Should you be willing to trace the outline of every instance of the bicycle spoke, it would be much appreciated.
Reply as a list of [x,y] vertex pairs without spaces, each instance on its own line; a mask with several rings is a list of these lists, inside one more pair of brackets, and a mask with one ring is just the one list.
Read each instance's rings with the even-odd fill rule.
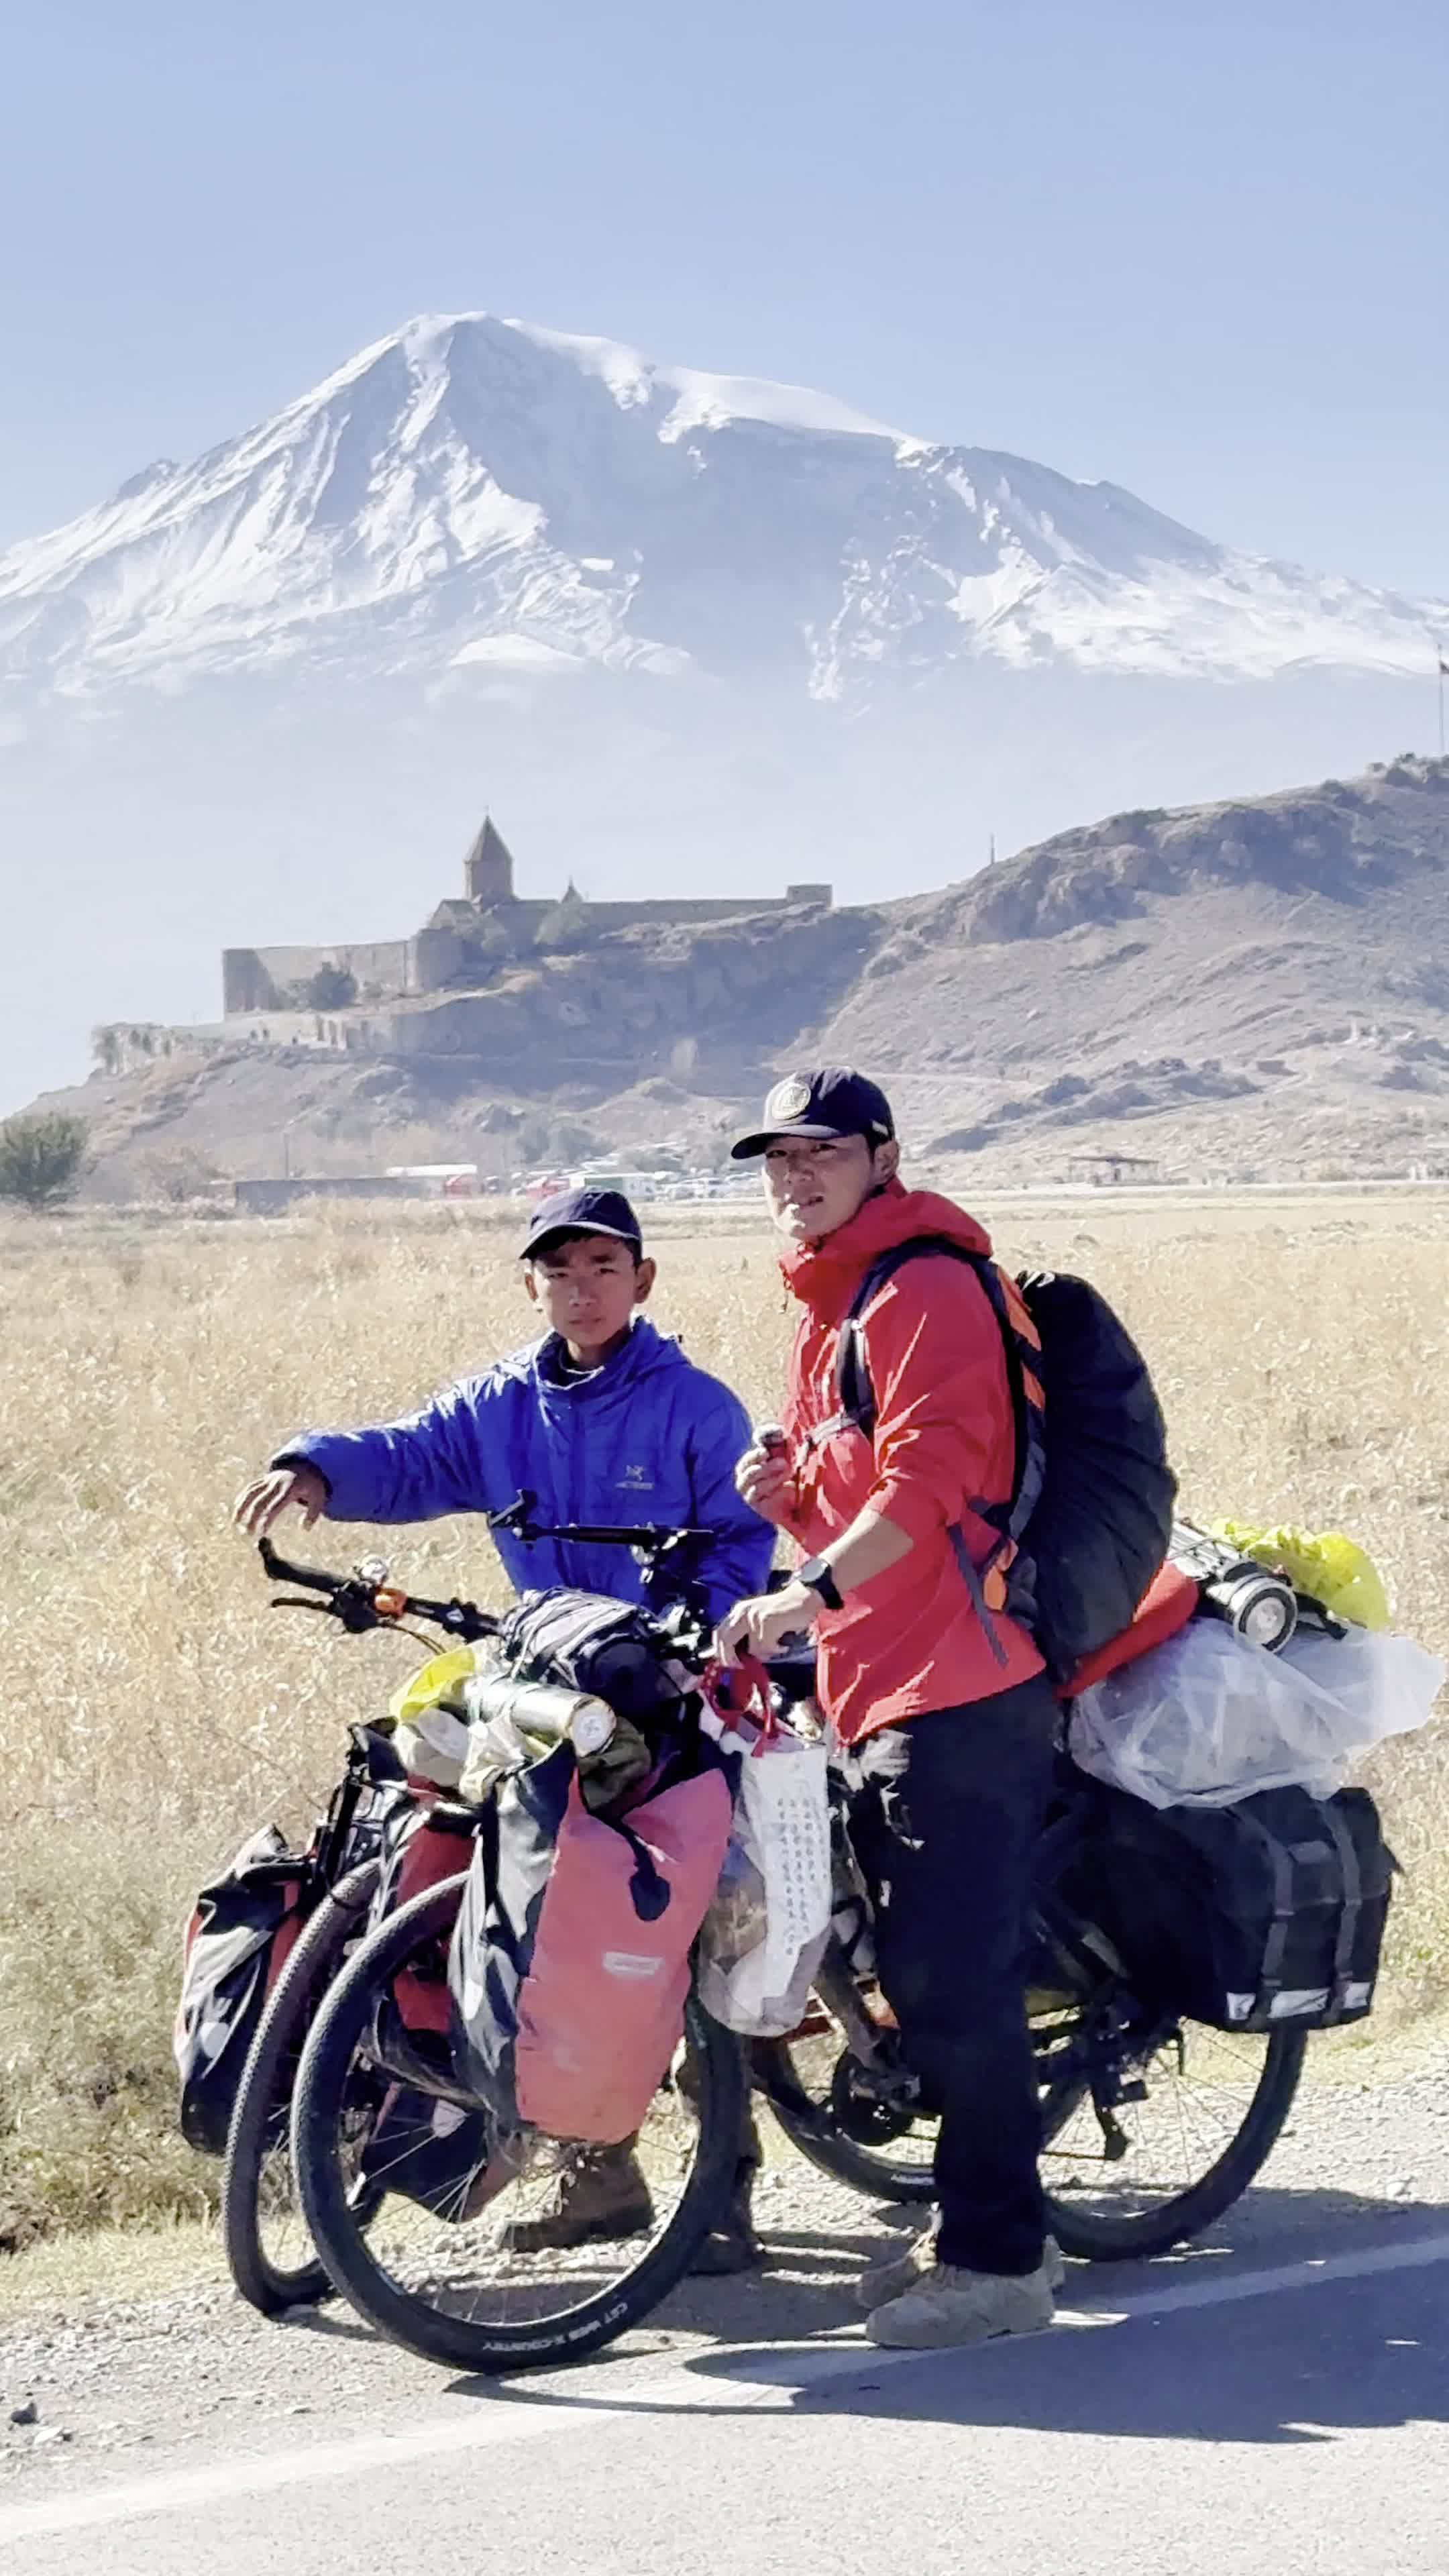
[[423,2202],[401,2189],[419,2149],[435,2139],[430,2114],[387,2121],[387,2152],[364,2159],[368,2187],[384,2197],[368,2231],[369,2254],[391,2285],[445,2315],[479,2327],[557,2323],[640,2265],[674,2218],[696,2163],[699,2119],[684,2090],[667,2081],[655,2096],[634,2147],[634,2163],[648,2191],[646,2222],[617,2236],[595,2233],[575,2243],[530,2244],[529,2231],[554,2222],[601,2152],[525,2130],[500,2148],[493,2139]]
[[1262,2078],[1268,2042],[1262,2035],[1226,2033],[1187,2023],[1183,2028],[1181,2065],[1175,2037],[1123,2065],[1126,2077],[1146,2085],[1145,2099],[1110,2103],[1111,2130],[1106,2131],[1087,2088],[1046,2145],[1042,2175],[1049,2192],[1069,2194],[1074,2207],[1087,2206],[1114,2220],[1145,2215],[1195,2189],[1231,2147],[1246,2121]]

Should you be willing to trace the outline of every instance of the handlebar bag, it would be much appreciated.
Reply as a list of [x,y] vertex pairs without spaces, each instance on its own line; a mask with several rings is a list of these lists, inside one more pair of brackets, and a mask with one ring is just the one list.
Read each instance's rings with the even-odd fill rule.
[[499,1643],[511,1672],[518,1678],[550,1682],[599,1697],[620,1714],[638,1722],[660,1721],[679,1707],[682,1693],[670,1673],[668,1652],[638,1608],[604,1596],[563,1588],[525,1593],[499,1629]]
[[187,2142],[206,2153],[222,2155],[247,2057],[267,2001],[321,1890],[311,1855],[290,1852],[275,1824],[250,1839],[238,1850],[225,1875],[200,1892],[184,1933],[182,1987],[172,2036],[180,2086],[179,2121]]
[[707,1743],[696,1743],[693,1770],[608,1816],[590,1813],[582,1797],[574,1748],[567,1741],[498,1786],[495,1829],[477,1841],[448,1959],[458,2063],[505,2132],[528,2123],[555,2139],[621,2143],[639,2129],[682,2035],[693,1944],[714,1891],[729,1838],[732,1799],[727,1767]]

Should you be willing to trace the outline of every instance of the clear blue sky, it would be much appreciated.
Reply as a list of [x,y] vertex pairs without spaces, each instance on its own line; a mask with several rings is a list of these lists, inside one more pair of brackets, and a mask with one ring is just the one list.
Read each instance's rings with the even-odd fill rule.
[[1406,589],[1448,594],[1449,6],[1437,0],[669,0],[244,0],[49,0],[11,11],[0,49],[0,230],[8,246],[0,288],[0,544],[72,515],[158,453],[185,458],[258,419],[415,311],[477,308],[630,341],[663,358],[814,383],[920,433],[1013,449],[1083,476],[1108,476],[1218,538]]

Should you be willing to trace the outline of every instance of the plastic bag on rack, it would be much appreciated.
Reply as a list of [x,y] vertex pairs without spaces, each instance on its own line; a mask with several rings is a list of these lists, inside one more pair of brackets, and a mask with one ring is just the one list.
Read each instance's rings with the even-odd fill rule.
[[1405,1637],[1355,1628],[1339,1639],[1302,1630],[1277,1654],[1251,1644],[1218,1621],[1194,1620],[1176,1636],[1083,1692],[1073,1705],[1068,1749],[1079,1768],[1160,1808],[1179,1804],[1228,1805],[1254,1792],[1299,1785],[1324,1798],[1341,1787],[1352,1761],[1390,1734],[1411,1730],[1429,1718],[1445,1665]]
[[778,2037],[798,2027],[829,1935],[833,1898],[825,1742],[807,1741],[774,1720],[764,1671],[745,1667],[755,1714],[737,1714],[713,1694],[720,1750],[741,1755],[731,1835],[713,1903],[701,1927],[698,1957],[699,1992],[706,2009],[725,2026],[748,2038]]

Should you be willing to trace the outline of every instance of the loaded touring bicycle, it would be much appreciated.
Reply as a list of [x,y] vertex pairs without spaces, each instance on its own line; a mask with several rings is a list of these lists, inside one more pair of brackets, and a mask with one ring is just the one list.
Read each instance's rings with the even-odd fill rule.
[[[583,2357],[644,2319],[681,2279],[728,2199],[750,2086],[801,2155],[878,2202],[929,2203],[934,2127],[873,1980],[866,1909],[840,1818],[833,1816],[834,1912],[798,2026],[745,2044],[706,2012],[688,1951],[681,1953],[673,2024],[650,2032],[659,2064],[636,2114],[611,2103],[577,2136],[530,2059],[527,2001],[569,1925],[566,1905],[538,1940],[550,1835],[610,1836],[610,1868],[643,1925],[657,1921],[683,1882],[669,1796],[706,1782],[690,1813],[728,1831],[729,1779],[710,1729],[711,1640],[688,1578],[695,1533],[650,1527],[541,1529],[521,1496],[508,1517],[517,1534],[631,1546],[649,1567],[642,1611],[582,1595],[534,1595],[501,1622],[467,1604],[410,1597],[375,1563],[343,1577],[290,1563],[261,1542],[267,1575],[353,1633],[430,1624],[447,1640],[479,1645],[489,1760],[450,1785],[408,1774],[385,1729],[355,1729],[346,1777],[311,1851],[288,1864],[302,1892],[272,1914],[287,1943],[258,1942],[244,2070],[233,2074],[224,2195],[226,2247],[243,2294],[271,2312],[340,2290],[379,2331],[446,2366],[493,2372]],[[1309,1890],[1265,1875],[1268,1897],[1205,1929],[1252,1983],[1247,2011],[1222,2003],[1220,1962],[1182,1959],[1178,1992],[1148,1907],[1143,1938],[1121,1896],[1124,1839],[1110,1793],[1064,1762],[1039,1861],[1029,2008],[1040,2095],[1049,2226],[1066,2254],[1091,2261],[1153,2256],[1212,2224],[1255,2177],[1294,2098],[1309,2029],[1367,2008],[1388,1883],[1375,1831],[1348,1838],[1364,1864],[1354,1895],[1330,1866]],[[649,2219],[630,2235],[550,2248],[533,2225],[611,2118],[626,2118],[648,2189]],[[1142,1652],[1206,1606],[1207,1581],[1169,1566],[1096,1670]],[[813,1736],[812,1661],[805,1651],[769,1666],[767,1726]],[[1325,1944],[1341,1973],[1286,2015],[1282,1970]],[[485,1946],[470,2017],[449,1966],[467,1906]],[[1143,1808],[1134,1868],[1161,1902],[1163,1849]],[[608,1743],[593,1742],[577,1718],[603,1687]],[[1213,1898],[1212,1854],[1197,1856],[1204,1906]],[[289,1856],[270,1854],[277,1886]]]

